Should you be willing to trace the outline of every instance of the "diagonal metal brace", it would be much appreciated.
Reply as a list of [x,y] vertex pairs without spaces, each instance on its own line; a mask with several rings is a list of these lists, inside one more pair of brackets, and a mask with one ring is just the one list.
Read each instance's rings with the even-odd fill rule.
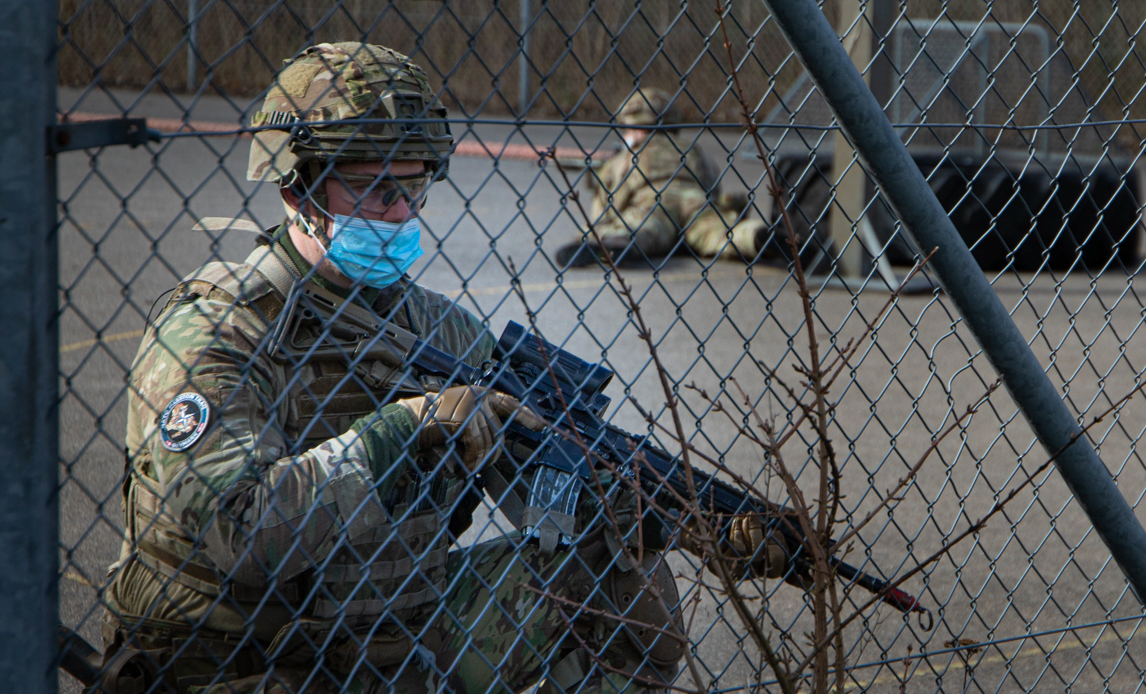
[[930,263],[951,298],[1043,446],[1125,576],[1139,601],[1146,607],[1146,531],[1059,393],[979,266],[851,60],[815,0],[766,0],[774,18],[833,112],[844,133],[920,249],[938,248]]
[[118,118],[76,123],[61,123],[47,126],[47,141],[49,153],[54,154],[66,151],[95,148],[118,145],[127,145],[133,147],[152,141],[157,143],[161,138],[158,130],[148,129],[145,118]]

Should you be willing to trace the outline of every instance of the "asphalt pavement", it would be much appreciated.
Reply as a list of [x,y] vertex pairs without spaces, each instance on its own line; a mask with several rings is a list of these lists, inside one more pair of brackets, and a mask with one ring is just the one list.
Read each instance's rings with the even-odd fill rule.
[[[614,423],[644,434],[650,412],[662,445],[679,451],[659,377],[636,327],[638,309],[679,399],[684,430],[694,445],[784,501],[781,483],[764,471],[761,449],[736,431],[758,416],[781,427],[800,416],[782,382],[799,394],[810,343],[797,286],[787,269],[676,256],[658,268],[623,271],[637,301],[632,307],[619,291],[618,279],[600,268],[561,270],[552,255],[584,226],[561,175],[539,161],[454,157],[448,181],[433,186],[423,218],[425,256],[411,271],[420,283],[454,297],[500,333],[508,321],[528,322],[531,313],[542,336],[591,361],[603,360],[618,375],[609,389]],[[97,641],[98,591],[119,551],[127,372],[154,301],[182,277],[211,259],[242,260],[253,246],[253,235],[235,230],[219,234],[191,230],[200,217],[236,215],[270,228],[284,216],[274,188],[245,182],[248,140],[234,137],[177,137],[142,147],[64,153],[59,157],[61,319],[61,619]],[[857,687],[897,692],[908,648],[935,654],[909,663],[909,691],[959,691],[966,675],[988,691],[1061,691],[1072,681],[1076,690],[1132,691],[1139,687],[1146,653],[1134,619],[1115,626],[1085,626],[1140,613],[1118,569],[1052,468],[1042,473],[979,533],[904,586],[936,611],[937,628],[928,634],[884,606],[848,630],[852,662],[873,664],[855,673]],[[899,298],[834,382],[833,440],[845,495],[842,522],[861,521],[970,404],[979,408],[963,427],[938,442],[899,501],[877,515],[853,543],[849,561],[886,576],[898,575],[933,554],[1047,459],[1004,390],[979,402],[995,374],[941,292]],[[1141,325],[1144,306],[1133,275],[1109,273],[1095,278],[1080,270],[1068,275],[1001,275],[995,287],[1075,411],[1088,422],[1133,388],[1143,367]],[[757,659],[732,614],[726,614],[683,554],[672,559],[685,598],[701,595],[689,627],[699,658],[724,689],[743,686]],[[1137,505],[1146,490],[1146,469],[1136,449],[1146,407],[1140,395],[1097,425],[1091,434],[1128,500]],[[867,292],[822,290],[813,299],[819,352],[834,356],[851,340],[859,340],[888,297],[885,285]],[[477,124],[454,132],[477,141],[611,148],[616,136],[598,129]],[[61,89],[60,104],[70,112],[183,118],[183,107],[167,97],[91,94]],[[761,179],[763,168],[739,155],[747,145],[729,133],[701,137],[700,146],[736,165],[725,174],[726,188],[744,188]],[[791,626],[804,606],[802,592],[787,586],[755,585],[748,592],[768,595],[766,625]],[[805,424],[784,450],[807,495],[814,495],[815,471],[807,453],[815,442]],[[249,105],[202,98],[190,111],[192,119],[237,124]],[[1003,642],[965,660],[943,644],[958,638]],[[485,509],[465,542],[499,532]],[[721,398],[722,411],[705,400]]]

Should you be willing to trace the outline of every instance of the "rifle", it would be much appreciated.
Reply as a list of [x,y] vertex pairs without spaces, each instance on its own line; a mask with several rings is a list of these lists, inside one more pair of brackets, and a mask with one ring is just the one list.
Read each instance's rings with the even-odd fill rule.
[[102,655],[80,635],[60,622],[58,628],[58,666],[81,683],[85,688],[92,687],[98,683],[101,677],[102,663]]
[[108,660],[79,634],[59,621],[57,642],[58,646],[57,661],[58,668],[69,674],[83,685],[85,694],[117,694],[150,692],[161,678],[157,651],[142,651],[129,647],[122,647],[113,651]]
[[[522,325],[510,321],[498,341],[493,360],[475,368],[430,345],[413,334],[310,283],[299,292],[308,316],[321,319],[327,344],[297,350],[298,357],[319,349],[333,350],[360,359],[377,359],[396,368],[412,369],[448,384],[483,386],[515,397],[553,426],[537,432],[510,421],[504,433],[504,444],[519,473],[526,470],[531,478],[522,508],[507,508],[505,499],[517,497],[504,493],[514,485],[493,465],[482,470],[482,482],[501,495],[503,509],[527,537],[536,538],[546,551],[571,544],[574,536],[575,514],[582,489],[591,488],[595,464],[586,451],[625,477],[639,479],[644,491],[654,498],[666,498],[666,507],[677,506],[676,497],[689,499],[691,494],[682,462],[640,435],[632,434],[602,419],[611,401],[603,392],[615,374],[604,365],[590,363],[527,332]],[[802,588],[811,563],[798,527],[787,520],[793,512],[781,506],[755,499],[712,475],[693,469],[692,475],[698,506],[710,517],[727,518],[751,513],[768,520],[766,531],[782,535],[794,554],[785,581]],[[930,612],[915,597],[833,556],[829,560],[836,574],[876,595],[887,604],[904,613],[917,612],[926,631],[934,625]],[[339,344],[329,344],[337,331]]]

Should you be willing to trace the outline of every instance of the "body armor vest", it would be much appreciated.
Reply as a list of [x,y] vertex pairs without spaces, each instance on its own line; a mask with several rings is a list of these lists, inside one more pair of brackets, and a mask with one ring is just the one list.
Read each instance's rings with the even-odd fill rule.
[[[352,323],[326,319],[298,301],[294,306],[251,261],[259,254],[269,263],[272,254],[261,248],[243,264],[213,262],[182,281],[166,308],[199,296],[231,303],[238,310],[255,310],[269,329],[285,329],[291,343],[274,358],[278,382],[288,384],[288,396],[282,399],[276,420],[289,450],[280,455],[299,454],[328,439],[348,432],[352,423],[394,400],[436,390],[434,382],[375,359],[355,359],[346,345],[333,344],[333,349],[314,350],[315,342],[354,332]],[[275,589],[292,607],[299,608],[304,594],[313,596],[303,613],[318,620],[344,616],[353,623],[386,614],[402,619],[416,613],[419,606],[436,601],[445,590],[447,550],[453,539],[447,531],[449,515],[466,484],[460,461],[444,460],[444,448],[424,452],[417,464],[405,464],[398,483],[382,502],[391,520],[339,547],[318,568],[307,571],[301,582],[279,580]],[[213,596],[221,593],[221,574],[162,510],[163,500],[138,481],[125,490],[129,526],[147,529],[135,538],[138,559],[171,580]],[[396,323],[415,333],[435,323],[419,292],[407,292],[408,309]],[[256,601],[269,589],[231,583],[226,587],[234,599]],[[146,474],[149,458],[142,452],[133,459],[137,476]],[[447,352],[451,347],[434,339],[427,340]],[[261,336],[252,336],[256,344],[268,342]],[[401,325],[415,320],[423,325]]]

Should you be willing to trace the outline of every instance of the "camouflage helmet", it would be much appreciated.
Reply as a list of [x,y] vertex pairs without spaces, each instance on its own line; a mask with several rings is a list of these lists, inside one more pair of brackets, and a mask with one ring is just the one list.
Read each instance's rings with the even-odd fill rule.
[[[350,161],[422,160],[437,179],[446,175],[453,139],[446,119],[447,111],[432,93],[425,72],[405,56],[386,47],[355,42],[314,45],[292,60],[287,60],[268,91],[262,109],[251,116],[251,127],[282,126],[256,131],[251,147],[247,177],[250,181],[279,181],[296,171],[313,180],[331,159]],[[369,123],[334,123],[330,122],[357,119],[379,119]]]
[[678,125],[683,122],[682,116],[678,108],[673,105],[673,97],[663,90],[652,88],[645,88],[637,91],[630,96],[622,106],[617,116],[617,121],[624,125]]

